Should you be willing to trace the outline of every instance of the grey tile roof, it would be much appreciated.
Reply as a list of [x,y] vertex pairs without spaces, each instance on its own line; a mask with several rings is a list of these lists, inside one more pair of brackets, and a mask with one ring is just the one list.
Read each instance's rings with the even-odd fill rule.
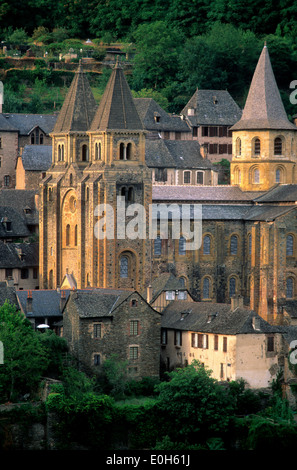
[[[230,304],[219,304],[203,302],[172,301],[163,312],[161,320],[161,324],[163,328],[175,329],[187,331],[206,333],[233,335],[241,334],[274,333],[283,331],[281,327],[277,326],[273,326],[268,323],[253,311],[243,308],[238,308],[232,311]],[[253,327],[252,318],[257,317],[260,322],[260,329],[256,331]]]
[[290,202],[295,203],[297,200],[297,184],[278,184],[267,191],[261,194],[257,197],[254,198],[255,202],[260,203],[271,203],[286,202]]
[[[27,190],[5,189],[0,189],[0,206],[11,208],[18,213],[20,218],[25,220],[28,225],[37,225],[39,222],[39,218],[38,209],[35,202],[36,197],[38,194],[38,190]],[[30,209],[30,213],[25,213],[25,209]]]
[[71,293],[69,301],[74,302],[80,318],[113,316],[114,312],[119,305],[130,296],[133,291],[113,289],[95,289],[88,291],[76,291]]
[[[2,241],[0,241],[0,268],[17,268],[34,267],[38,267],[39,263],[39,248],[38,243],[5,243]],[[20,256],[20,252],[22,253],[22,257]]]
[[0,131],[7,131],[18,132],[18,129],[11,123],[9,121],[3,114],[0,114]]
[[[44,317],[61,316],[62,318],[62,313],[60,307],[61,293],[56,290],[30,290],[32,297],[32,317]],[[17,290],[16,293],[17,298],[22,311],[27,314],[27,305],[28,290]],[[70,291],[64,290],[66,300],[69,295]]]
[[252,201],[257,196],[259,196],[259,192],[244,192],[237,186],[222,185],[214,186],[198,186],[184,185],[178,186],[160,185],[154,185],[152,195],[154,201],[190,201],[201,202],[206,201],[219,203],[230,202],[235,202],[233,203]]
[[[156,279],[155,278],[151,284],[152,292],[152,301],[153,301],[164,291],[187,290],[181,286],[179,278],[176,277],[171,273],[164,272],[166,273],[161,273]],[[147,299],[147,292],[146,290],[143,294],[143,298]]]
[[[180,114],[186,117],[192,126],[205,125],[228,125],[230,126],[234,124],[240,119],[242,112],[227,90],[203,90],[197,89],[196,91],[187,104],[183,109]],[[195,111],[193,116],[188,116],[188,109],[192,107]]]
[[[29,231],[25,217],[20,215],[16,210],[10,207],[0,206],[0,238],[3,239],[11,238],[26,237],[30,235],[30,231]],[[11,227],[9,228],[7,227],[6,222],[11,222]]]
[[25,146],[21,157],[24,169],[28,171],[47,171],[51,165],[52,161],[52,146],[40,145],[28,145]]
[[[155,131],[167,131],[190,132],[190,129],[186,122],[184,121],[178,116],[171,115],[161,108],[161,107],[154,99],[150,98],[134,98],[134,102],[140,118],[142,120],[143,126],[146,130]],[[157,123],[154,116],[158,115],[159,120]]]
[[32,114],[10,113],[6,113],[2,116],[4,116],[9,126],[19,131],[20,135],[28,135],[34,128],[38,126],[45,134],[49,135],[53,128],[57,119],[57,114]]
[[200,146],[197,141],[183,140],[170,140],[158,139],[156,140],[147,140],[145,152],[147,165],[152,168],[163,167],[181,169],[211,169],[216,171],[215,167],[209,160],[202,157],[200,153]]
[[52,133],[65,133],[73,131],[84,132],[88,130],[95,115],[97,105],[87,78],[80,64],[77,70],[74,77],[59,114]]
[[113,69],[109,80],[102,97],[89,131],[120,130],[143,130],[143,125],[139,116],[128,84],[122,68],[119,64],[116,64],[115,68]]
[[0,307],[4,304],[6,300],[17,307],[18,307],[18,302],[15,288],[11,286],[8,286],[6,282],[0,282]]
[[266,129],[297,130],[297,127],[288,120],[282,101],[275,79],[271,64],[267,46],[265,45],[262,51],[255,70],[241,119],[232,127],[232,130],[251,129]]

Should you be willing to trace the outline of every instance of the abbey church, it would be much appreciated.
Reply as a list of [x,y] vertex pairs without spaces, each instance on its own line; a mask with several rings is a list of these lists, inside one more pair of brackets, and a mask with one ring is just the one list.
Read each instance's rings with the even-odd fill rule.
[[[122,67],[118,63],[114,68],[98,107],[81,65],[77,71],[51,134],[52,142],[52,163],[40,185],[39,218],[39,261],[40,289],[50,289],[72,285],[80,289],[89,287],[134,289],[142,293],[164,273],[171,273],[188,291],[194,300],[212,303],[230,303],[232,298],[237,298],[241,305],[248,307],[272,324],[280,324],[284,314],[294,313],[297,291],[297,127],[288,120],[277,86],[270,61],[268,49],[265,44],[258,62],[243,112],[232,126],[231,185],[181,185],[152,184],[152,172],[146,161],[146,147],[149,143],[148,134],[139,115]],[[194,250],[185,250],[185,237],[174,238],[170,224],[168,238],[164,237],[157,222],[157,238],[149,238],[149,209],[152,204],[202,205],[202,235],[201,246]],[[146,215],[145,233],[142,238],[121,236],[99,238],[96,234],[99,219],[98,207],[105,207],[105,215],[117,233],[120,222],[117,212],[118,196],[127,210],[132,203],[142,205]]]

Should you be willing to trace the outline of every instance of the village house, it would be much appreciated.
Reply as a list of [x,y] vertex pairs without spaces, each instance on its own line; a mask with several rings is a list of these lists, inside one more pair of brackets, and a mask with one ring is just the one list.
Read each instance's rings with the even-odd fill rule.
[[40,146],[34,145],[26,145],[23,150],[22,154],[17,158],[16,171],[16,184],[15,189],[20,190],[37,190],[42,179],[46,176],[46,172],[51,165],[52,159],[52,149],[51,145],[44,145]]

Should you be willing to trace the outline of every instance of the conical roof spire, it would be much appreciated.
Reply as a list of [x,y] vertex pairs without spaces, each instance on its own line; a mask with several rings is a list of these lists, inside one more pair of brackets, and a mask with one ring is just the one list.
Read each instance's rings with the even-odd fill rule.
[[143,126],[135,106],[131,91],[120,63],[117,61],[115,66],[112,71],[111,75],[99,105],[95,116],[89,130],[92,131],[119,130],[142,130]]
[[288,120],[276,82],[270,60],[268,49],[265,43],[256,67],[247,98],[241,118],[230,130],[261,129],[270,129],[297,130],[296,126]]
[[94,97],[87,78],[84,71],[80,60],[79,66],[76,72],[60,112],[53,130],[53,133],[84,132],[88,130],[94,117],[97,108],[97,104]]

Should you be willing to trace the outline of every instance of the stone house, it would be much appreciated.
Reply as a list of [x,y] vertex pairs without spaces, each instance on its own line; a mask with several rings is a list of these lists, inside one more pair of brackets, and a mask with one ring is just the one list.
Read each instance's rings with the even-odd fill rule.
[[161,357],[162,369],[169,370],[173,368],[188,365],[195,359],[212,371],[212,376],[220,381],[230,381],[240,379],[244,379],[250,388],[268,388],[279,373],[288,372],[284,364],[288,361],[289,346],[287,339],[287,334],[297,334],[296,328],[271,325],[253,311],[243,307],[242,299],[234,298],[231,304],[216,304],[204,302],[184,302],[178,301],[170,303],[162,314]]
[[64,308],[63,315],[63,336],[68,342],[70,351],[76,358],[81,369],[87,372],[93,372],[100,371],[100,367],[105,360],[115,355],[121,361],[126,362],[129,374],[134,378],[149,377],[159,377],[161,314],[157,312],[135,291],[112,289],[93,289],[89,291],[71,291]]
[[38,243],[5,243],[0,240],[0,282],[5,281],[9,281],[17,289],[39,289],[39,254]]
[[16,184],[15,188],[18,190],[37,190],[42,179],[46,176],[46,171],[50,168],[52,161],[52,149],[51,145],[26,145],[23,150],[22,154],[18,157],[16,167]]
[[208,159],[212,162],[217,162],[223,159],[231,160],[232,156],[232,133],[230,129],[241,117],[242,112],[227,90],[203,90],[197,89],[189,101],[180,113],[181,116],[189,126],[191,130],[192,138],[200,143],[201,147],[203,147]]

